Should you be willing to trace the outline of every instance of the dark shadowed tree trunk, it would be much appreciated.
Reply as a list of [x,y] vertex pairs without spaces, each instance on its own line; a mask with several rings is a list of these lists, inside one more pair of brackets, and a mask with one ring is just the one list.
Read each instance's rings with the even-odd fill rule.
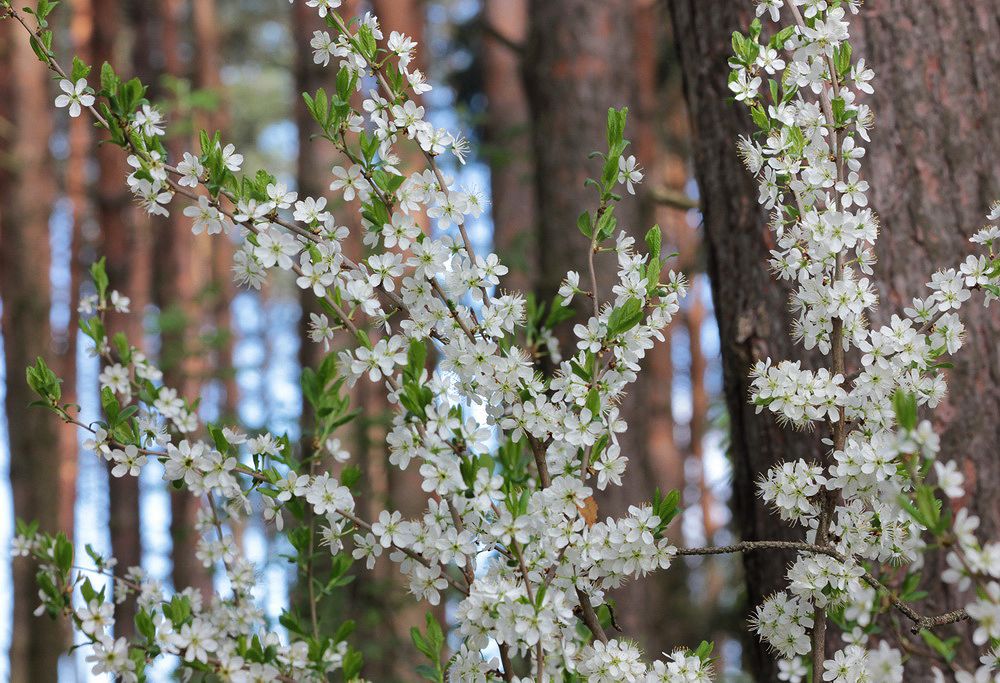
[[[854,21],[855,57],[865,57],[877,74],[873,107],[878,121],[864,166],[872,187],[872,204],[885,226],[877,247],[879,288],[885,312],[898,311],[914,296],[923,296],[932,269],[956,265],[968,251],[967,237],[981,224],[990,202],[1000,194],[1000,168],[995,151],[1000,147],[1000,116],[983,87],[1000,68],[1000,6],[991,0],[944,0],[932,3],[871,0]],[[731,424],[731,454],[734,466],[735,519],[743,538],[775,538],[782,527],[753,497],[755,478],[778,461],[816,457],[817,436],[780,429],[768,415],[757,416],[747,402],[748,370],[757,359],[801,357],[788,336],[786,290],[771,281],[764,262],[772,241],[756,202],[756,187],[736,157],[734,139],[753,128],[742,109],[729,104],[726,83],[731,33],[751,21],[751,4],[729,0],[670,0],[678,34],[687,38],[679,43],[693,130],[695,162],[704,202],[710,273],[721,337],[727,401]],[[1000,500],[993,493],[1000,481],[996,445],[1000,439],[1000,312],[977,305],[965,312],[969,340],[949,374],[949,399],[935,415],[943,434],[943,455],[961,462],[971,488],[971,506],[981,514],[985,536],[995,536],[1000,522]],[[748,556],[745,561],[751,607],[782,584],[787,557],[775,552]],[[935,581],[936,572],[926,570],[927,612],[945,611],[964,604]],[[748,642],[747,659],[761,681],[775,679],[774,660],[760,644]],[[928,669],[911,664],[907,680],[928,680]],[[969,635],[961,626],[954,627],[966,643]]]
[[[201,299],[210,278],[208,239],[196,240],[187,221],[182,216],[183,201],[178,200],[171,207],[170,217],[152,220],[154,235],[153,248],[159,256],[154,265],[154,297],[160,309],[161,359],[165,384],[175,388],[186,400],[193,401],[199,398],[208,367],[201,339],[203,309]],[[135,48],[136,68],[146,84],[152,84],[151,99],[166,101],[170,95],[156,86],[164,75],[178,80],[187,77],[184,42],[187,38],[183,0],[165,0],[160,3],[143,7],[143,3],[132,6],[138,17],[136,25],[141,32]],[[197,588],[206,596],[212,596],[212,573],[196,556],[198,533],[195,527],[200,506],[198,497],[185,490],[171,491],[172,576],[175,589]],[[170,158],[179,161],[182,151],[191,149],[189,136],[185,135],[182,128],[166,138],[165,142]],[[161,104],[161,111],[167,117],[182,119],[188,115],[187,102],[180,102],[180,111],[170,112]]]
[[[25,370],[41,354],[53,365],[49,316],[51,302],[49,234],[49,220],[55,189],[48,145],[52,127],[50,111],[52,98],[47,70],[37,60],[20,28],[13,21],[0,22],[0,290],[6,373],[6,411],[10,450],[10,473],[15,515],[27,522],[37,520],[42,531],[54,533],[60,529],[59,504],[52,496],[61,459],[59,420],[53,413],[28,405],[36,398],[25,383]],[[11,682],[57,681],[58,658],[68,642],[64,628],[47,618],[32,616],[39,601],[35,580],[36,564],[17,557],[13,563],[13,614],[10,668]]]

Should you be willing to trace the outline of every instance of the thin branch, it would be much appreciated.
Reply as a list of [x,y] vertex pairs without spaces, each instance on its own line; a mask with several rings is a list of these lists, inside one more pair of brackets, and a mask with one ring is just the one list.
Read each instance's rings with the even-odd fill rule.
[[494,40],[516,54],[519,58],[524,56],[526,50],[525,45],[505,35],[484,17],[480,16],[476,23],[479,29],[489,38]]
[[514,680],[513,668],[510,653],[509,645],[505,643],[501,643],[499,647],[501,662],[503,669],[502,675],[504,680],[510,682]]
[[599,620],[591,602],[588,594],[580,588],[576,588],[576,592],[581,608],[583,615],[583,620],[594,636],[603,643],[608,643],[608,638]]
[[700,201],[689,197],[683,193],[664,187],[653,187],[650,192],[650,196],[655,203],[671,208],[681,210],[702,210],[702,205]]
[[[739,553],[767,549],[782,549],[826,555],[845,563],[850,559],[833,548],[801,542],[783,541],[745,541],[737,544],[726,546],[691,548],[679,548],[676,553],[681,556],[702,556]],[[906,603],[898,598],[889,588],[870,573],[866,571],[862,578],[872,587],[885,593],[896,608],[915,624],[910,630],[915,634],[924,629],[929,629],[969,619],[969,614],[963,609],[957,610],[940,615],[930,616],[921,615]]]

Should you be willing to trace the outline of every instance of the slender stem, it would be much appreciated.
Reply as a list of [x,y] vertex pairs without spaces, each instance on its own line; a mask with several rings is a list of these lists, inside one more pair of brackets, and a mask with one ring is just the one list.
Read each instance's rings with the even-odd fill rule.
[[588,594],[577,586],[576,593],[582,610],[584,622],[598,640],[606,644],[608,641],[608,637],[602,627],[588,595]]
[[[308,526],[308,554],[306,566],[306,579],[308,587],[308,597],[310,605],[310,619],[314,638],[318,640],[320,636],[319,631],[317,609],[314,585],[314,577],[315,531],[315,514],[311,506],[307,506],[309,519]],[[309,475],[314,477],[316,460],[315,453],[310,457],[309,468]]]
[[502,675],[505,681],[512,682],[514,678],[513,668],[511,659],[509,645],[505,643],[501,643],[499,646],[501,662],[503,669]]
[[526,434],[530,446],[532,450],[539,476],[539,478],[542,489],[548,488],[551,484],[551,478],[548,471],[546,460],[546,447],[536,438],[529,434]]
[[[795,550],[830,556],[843,563],[848,562],[848,557],[831,547],[802,542],[784,541],[745,541],[734,545],[676,549],[679,556],[701,556],[740,553],[769,549]],[[928,629],[969,619],[968,613],[962,609],[935,616],[925,616],[920,614],[894,594],[890,588],[866,571],[862,577],[871,587],[886,594],[892,605],[913,622],[912,632],[917,633],[924,628]]]

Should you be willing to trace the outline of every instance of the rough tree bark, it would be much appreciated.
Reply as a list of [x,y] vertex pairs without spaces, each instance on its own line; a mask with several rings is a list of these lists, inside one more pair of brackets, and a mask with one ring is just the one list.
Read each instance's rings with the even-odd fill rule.
[[[420,656],[411,644],[409,628],[422,625],[426,609],[412,602],[395,567],[381,561],[370,571],[357,564],[354,570],[363,577],[339,593],[325,608],[338,619],[351,618],[358,624],[357,640],[366,658],[366,671],[375,680],[406,681],[413,671],[407,665]],[[353,456],[353,462],[362,468],[366,516],[376,516],[381,509],[397,510],[410,517],[421,515],[427,501],[420,489],[419,476],[414,468],[402,473],[388,465],[385,437],[390,407],[382,388],[360,383],[351,390],[351,406],[363,409],[361,416],[341,430],[339,437]],[[326,196],[331,166],[344,160],[327,141],[309,139],[318,129],[299,99],[294,110],[299,133],[298,188],[300,196]],[[308,42],[314,30],[329,30],[313,8],[297,3],[292,9],[296,43],[296,92],[314,92],[319,86],[329,90],[336,70],[314,64]],[[378,0],[372,4],[387,37],[390,31],[401,31],[418,42],[416,67],[423,69],[423,60],[429,47],[424,40],[424,2],[420,0]],[[313,343],[307,336],[309,312],[323,313],[311,290],[300,293],[303,314],[300,359],[303,367],[316,367],[325,355],[322,345]],[[358,203],[341,203],[334,197],[332,201],[338,221],[352,229],[345,248],[352,259],[363,258]],[[406,173],[425,161],[418,151],[408,154],[403,144],[401,170]],[[308,444],[311,416],[303,405],[303,444]],[[340,12],[345,18],[358,15],[358,2],[345,3]],[[443,609],[435,609],[438,619],[443,619]]]
[[[60,529],[59,506],[52,499],[52,489],[61,458],[59,421],[53,413],[28,405],[36,398],[25,383],[25,367],[33,365],[38,354],[46,356],[51,363],[49,218],[55,190],[48,145],[52,127],[49,78],[14,21],[0,22],[0,289],[6,372],[6,412],[10,450],[10,473],[15,515],[26,521],[38,520],[41,529],[53,534]],[[32,616],[37,603],[36,564],[19,557],[13,564],[13,615],[10,669],[12,682],[57,681],[58,660],[68,641],[65,630],[48,619]]]
[[[380,563],[371,571],[357,564],[355,571],[362,577],[324,603],[320,612],[320,622],[353,619],[357,625],[357,641],[365,657],[366,669],[375,680],[399,681],[398,663],[413,660],[401,652],[410,645],[399,638],[394,617],[413,601],[400,600],[398,572],[386,563]],[[351,406],[362,409],[362,414],[341,430],[339,436],[363,473],[365,516],[377,515],[377,510],[392,506],[381,416],[385,415],[388,407],[381,388],[360,383],[350,391]],[[299,141],[297,176],[299,196],[326,196],[332,164],[343,162],[335,148],[326,141],[310,139],[319,130],[298,98],[294,106]],[[308,42],[314,30],[329,30],[314,8],[298,2],[292,8],[293,27],[296,37],[295,92],[315,92],[320,86],[329,90],[335,71],[314,63]],[[299,297],[302,307],[300,361],[303,367],[317,367],[326,355],[321,344],[313,343],[308,336],[309,313],[323,313],[312,291],[302,291]],[[333,197],[332,205],[339,221],[352,230],[345,248],[352,259],[360,259],[363,253],[357,203],[341,203]],[[303,403],[302,422],[304,455],[320,445],[312,443],[312,417],[307,404]],[[308,594],[300,589],[294,599],[302,610],[308,610]],[[357,2],[350,2],[340,9],[344,17],[357,16]],[[380,17],[387,34],[389,29],[384,17]],[[330,463],[329,468],[335,472],[336,464]]]
[[[983,85],[1000,67],[1000,7],[992,0],[943,0],[932,3],[871,0],[854,22],[855,56],[864,56],[877,72],[877,93],[871,100],[878,122],[865,162],[866,173],[873,186],[871,199],[885,229],[877,245],[879,291],[886,310],[900,310],[914,295],[922,295],[931,270],[957,264],[968,251],[967,236],[980,225],[990,202],[998,197],[1000,118]],[[757,416],[747,402],[747,374],[754,361],[763,357],[798,358],[802,352],[788,338],[786,291],[770,279],[764,261],[771,244],[764,215],[757,209],[755,185],[738,161],[733,142],[738,134],[753,130],[747,115],[729,103],[726,83],[731,33],[750,22],[751,5],[727,0],[669,0],[678,35],[688,36],[679,46],[695,143],[695,162],[705,208],[706,234],[716,313],[719,319],[727,400],[731,423],[731,455],[734,467],[735,518],[743,539],[790,537],[753,495],[755,478],[778,461],[816,457],[816,434],[798,434],[778,427],[768,415]],[[976,306],[967,310],[968,343],[949,372],[949,399],[936,414],[945,457],[960,461],[971,486],[971,506],[982,516],[982,532],[994,538],[1000,524],[1000,499],[990,493],[1000,482],[996,445],[1000,437],[1000,349],[1000,312]],[[787,555],[760,552],[745,558],[750,608],[782,584]],[[933,579],[938,558],[932,558],[925,580],[930,612],[944,611],[965,604]],[[747,659],[760,680],[774,680],[776,673],[773,657],[758,643],[748,641]],[[928,669],[912,664],[906,674],[914,680],[927,680]],[[955,627],[967,643],[966,626]]]

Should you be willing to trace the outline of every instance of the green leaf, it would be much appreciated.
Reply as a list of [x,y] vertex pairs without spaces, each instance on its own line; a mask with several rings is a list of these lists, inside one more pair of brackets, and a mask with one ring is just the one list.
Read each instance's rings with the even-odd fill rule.
[[595,241],[599,244],[603,242],[612,236],[617,226],[617,219],[614,213],[614,206],[608,206],[604,212],[600,214],[597,224]]
[[681,511],[680,504],[680,491],[676,490],[672,490],[664,497],[658,488],[654,491],[653,504],[653,511],[656,516],[660,518],[660,523],[657,528],[657,533],[661,533],[673,520]]
[[707,662],[710,658],[714,650],[714,642],[702,641],[699,646],[693,653],[703,662]]
[[662,235],[659,225],[654,225],[646,234],[644,238],[650,253],[650,261],[658,261],[660,256],[662,241]]
[[641,301],[633,297],[617,308],[613,310],[609,317],[608,324],[608,338],[614,338],[627,331],[639,324],[643,318],[643,310]]
[[840,77],[845,77],[851,69],[852,45],[847,41],[843,41],[834,52],[834,65],[837,72]]
[[370,26],[366,24],[361,24],[355,38],[356,43],[363,56],[370,62],[375,61],[377,49],[377,44],[374,35]]
[[156,638],[156,629],[152,618],[148,612],[144,610],[139,610],[135,617],[136,630],[148,640],[152,644]]
[[351,649],[344,658],[343,663],[343,676],[346,681],[351,681],[357,679],[360,675],[363,664],[363,654],[359,651]]
[[954,660],[956,653],[954,646],[956,639],[950,639],[947,642],[940,639],[937,635],[926,629],[921,629],[920,634],[926,644],[945,659],[949,663]]
[[753,122],[764,132],[768,132],[771,128],[771,120],[767,113],[762,106],[758,105],[751,108],[751,114]]
[[919,485],[916,491],[917,507],[920,511],[929,529],[935,533],[939,531],[939,524],[941,517],[941,501],[936,498],[934,488],[926,485]]
[[115,73],[114,69],[108,62],[104,62],[101,67],[100,76],[100,84],[101,88],[108,96],[112,96],[116,91],[120,80]]
[[586,237],[589,239],[593,237],[593,231],[591,221],[590,212],[584,211],[578,216],[577,223],[578,230]]
[[417,650],[426,656],[432,656],[432,654],[428,647],[427,643],[422,634],[419,628],[414,626],[410,630],[411,640]]
[[[609,149],[613,149],[622,142],[629,108],[625,107],[620,109],[609,108],[607,118],[607,141]],[[615,162],[617,165],[617,158]]]
[[894,393],[893,400],[893,405],[897,423],[902,429],[909,430],[914,430],[917,426],[917,400],[916,395],[898,390]]
[[404,377],[409,380],[414,382],[418,380],[425,369],[427,350],[426,342],[414,339],[410,343],[407,354],[407,365],[404,371]]
[[102,257],[90,266],[90,272],[92,280],[97,290],[101,303],[105,300],[109,282],[106,270],[106,258]]
[[114,426],[118,418],[120,411],[120,405],[113,391],[110,387],[104,387],[101,392],[101,404],[104,412],[108,419],[109,426]]
[[783,49],[784,45],[794,34],[796,30],[796,26],[787,26],[772,36],[768,44],[771,49]]
[[86,603],[88,603],[97,598],[97,592],[94,588],[89,578],[86,578],[80,587],[81,595]]
[[207,427],[209,432],[212,437],[218,451],[223,454],[229,453],[230,445],[224,434],[222,429],[215,425],[209,424]]
[[30,367],[26,369],[26,380],[29,387],[42,398],[53,403],[58,402],[61,397],[61,390],[60,385],[61,381],[47,365],[42,357],[38,357],[34,366]]
[[54,558],[56,565],[63,574],[68,574],[72,566],[73,560],[73,546],[64,533],[60,532],[55,538]]
[[75,83],[82,78],[87,78],[92,68],[74,55],[71,72],[71,81]]

